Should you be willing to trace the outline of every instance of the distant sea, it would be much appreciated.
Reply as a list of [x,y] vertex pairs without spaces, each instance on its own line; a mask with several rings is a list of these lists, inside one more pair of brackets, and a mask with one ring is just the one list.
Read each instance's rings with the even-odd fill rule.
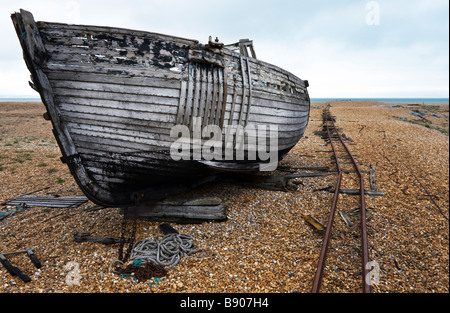
[[37,97],[1,97],[0,95],[0,102],[41,102],[41,98]]
[[339,100],[365,101],[377,101],[386,103],[409,104],[449,104],[449,98],[311,98],[311,102],[315,103],[328,102]]
[[[377,101],[387,103],[410,104],[449,104],[449,98],[311,98],[311,102],[316,103],[329,102],[337,100],[343,100],[362,101],[366,100],[371,101]],[[24,97],[0,96],[0,102],[39,102],[42,100],[38,97]]]

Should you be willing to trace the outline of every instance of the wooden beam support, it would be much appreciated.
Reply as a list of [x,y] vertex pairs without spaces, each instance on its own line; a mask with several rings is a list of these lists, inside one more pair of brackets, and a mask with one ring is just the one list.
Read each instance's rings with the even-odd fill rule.
[[126,209],[121,209],[120,213],[125,214],[125,217],[133,218],[135,216],[140,219],[156,222],[194,223],[201,223],[207,221],[222,221],[227,219],[226,208],[221,199],[212,197],[214,198],[203,198],[191,200],[179,198],[175,199],[168,199],[151,204],[144,204],[140,206]]

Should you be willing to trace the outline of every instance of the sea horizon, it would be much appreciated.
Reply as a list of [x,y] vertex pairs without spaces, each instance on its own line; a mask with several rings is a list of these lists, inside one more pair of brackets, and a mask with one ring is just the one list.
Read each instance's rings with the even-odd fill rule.
[[394,98],[396,97],[384,98],[371,97],[365,98],[340,97],[336,98],[312,98],[310,99],[312,103],[316,103],[336,101],[336,100],[343,101],[376,101],[386,103],[411,104],[449,104],[449,98]]
[[[397,98],[393,97],[387,98],[379,97],[381,98],[373,97],[362,98],[358,97],[354,98],[350,97],[338,97],[334,98],[330,97],[319,97],[315,98],[310,99],[312,103],[318,103],[336,101],[376,101],[386,103],[411,104],[449,104],[449,98]],[[41,98],[33,96],[0,96],[0,102],[41,102]]]

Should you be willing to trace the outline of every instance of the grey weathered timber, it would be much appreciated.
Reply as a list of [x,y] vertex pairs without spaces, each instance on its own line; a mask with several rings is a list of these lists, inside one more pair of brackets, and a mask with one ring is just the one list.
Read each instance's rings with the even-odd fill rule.
[[[35,21],[30,11],[21,10],[11,16],[19,40],[22,47],[26,64],[32,75],[32,87],[38,91],[47,110],[45,116],[51,121],[54,133],[63,155],[62,159],[67,165],[84,194],[93,202],[104,207],[138,207],[215,180],[219,171],[234,171],[245,172],[257,170],[269,162],[259,157],[253,158],[254,142],[270,141],[269,134],[251,134],[244,137],[231,131],[234,126],[250,127],[255,125],[278,128],[276,152],[280,161],[302,137],[309,120],[310,101],[307,88],[310,84],[285,70],[257,59],[252,41],[246,39],[235,45],[225,46],[221,43],[209,41],[205,45],[196,40],[149,32],[102,26],[76,25]],[[194,134],[200,134],[201,145],[211,139],[207,126],[220,128],[219,141],[224,149],[228,142],[233,143],[233,157],[240,148],[244,151],[244,160],[225,160],[225,149],[213,161],[197,155],[194,147],[188,152],[189,159],[176,160],[171,154],[171,147],[181,139],[191,143]],[[171,133],[175,126],[186,126],[190,135]]]
[[46,196],[28,195],[24,195],[17,198],[11,200],[5,203],[7,205],[19,205],[32,206],[45,207],[62,208],[66,208],[70,207],[75,208],[88,201],[88,199],[84,196],[53,197]]
[[[91,236],[90,232],[84,231],[78,231],[73,234],[73,239],[74,241],[79,243],[86,242],[90,242],[101,243],[107,245],[118,243],[119,243],[123,240],[122,239],[118,237],[108,236]],[[129,242],[129,238],[125,238],[123,242]]]
[[180,198],[176,199],[168,199],[157,202],[153,204],[146,204],[128,209],[122,209],[121,213],[125,213],[125,217],[144,219],[150,221],[159,222],[196,223],[200,223],[206,221],[222,221],[227,219],[226,210],[226,206],[222,203],[221,199],[212,197],[214,198],[204,198],[189,200]]

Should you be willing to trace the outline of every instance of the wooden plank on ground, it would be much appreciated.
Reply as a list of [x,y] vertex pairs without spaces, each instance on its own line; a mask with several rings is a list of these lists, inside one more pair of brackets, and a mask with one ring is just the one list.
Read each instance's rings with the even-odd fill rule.
[[47,207],[62,208],[66,208],[70,207],[75,208],[88,201],[88,199],[84,196],[53,197],[44,196],[28,195],[24,195],[6,202],[6,205],[19,205],[32,206]]
[[158,222],[194,223],[199,223],[207,221],[219,221],[227,219],[226,211],[226,207],[219,198],[186,199],[178,198],[176,199],[168,199],[152,204],[145,204],[135,208],[121,209],[121,213],[130,218],[136,217],[141,219]]

